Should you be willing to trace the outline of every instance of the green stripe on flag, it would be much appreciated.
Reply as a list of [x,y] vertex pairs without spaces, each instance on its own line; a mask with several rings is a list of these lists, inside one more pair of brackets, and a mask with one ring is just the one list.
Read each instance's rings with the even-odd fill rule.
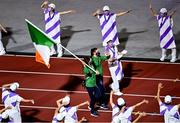
[[41,45],[48,46],[50,49],[54,43],[46,34],[33,24],[29,21],[27,20],[26,19],[27,26],[28,24],[28,28],[32,41],[37,45]]

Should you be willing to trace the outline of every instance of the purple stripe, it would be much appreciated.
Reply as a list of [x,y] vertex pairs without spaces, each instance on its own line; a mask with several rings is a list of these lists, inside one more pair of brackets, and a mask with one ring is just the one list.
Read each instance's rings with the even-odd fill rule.
[[104,41],[107,37],[112,31],[116,25],[116,23],[115,21],[112,25],[104,35],[103,38]]
[[[161,29],[162,27],[165,23],[169,17],[168,15],[162,23],[162,20],[159,28]],[[161,16],[161,18],[162,18],[162,17]]]
[[45,24],[46,24],[53,18],[49,17],[45,20]]
[[61,34],[60,30],[59,32],[55,34],[56,35],[52,37],[54,40],[58,38]]
[[171,31],[171,26],[169,26],[166,30],[160,37],[160,41],[162,41],[165,36]]
[[10,92],[9,97],[12,97],[18,95],[16,93],[12,92]]
[[60,24],[60,23],[59,19],[55,24],[48,29],[46,31],[47,35],[49,33],[54,29]]
[[102,25],[101,24],[101,29],[105,28],[104,27],[108,22],[112,15],[113,17],[113,14],[112,14],[111,13],[108,17],[108,19],[106,21],[105,15],[100,16],[105,18],[105,19]]
[[75,112],[71,117],[75,120],[77,120],[77,114]]
[[117,76],[121,68],[120,69],[120,64],[118,62],[118,66],[115,72],[116,76]]
[[17,103],[18,102],[12,102],[14,103],[10,103],[15,107]]
[[118,33],[116,33],[112,40],[113,44],[115,42],[118,37]]
[[162,111],[161,110],[160,115],[164,116],[163,115],[165,114],[166,110],[166,109]]
[[174,37],[171,37],[171,38],[166,44],[163,48],[167,49],[171,44],[174,40]]
[[132,117],[131,114],[128,118],[129,121],[132,121]]
[[177,111],[174,115],[174,116],[176,119],[180,119],[179,114]]
[[6,97],[5,95],[2,99],[3,104],[4,103],[8,96],[7,94]]

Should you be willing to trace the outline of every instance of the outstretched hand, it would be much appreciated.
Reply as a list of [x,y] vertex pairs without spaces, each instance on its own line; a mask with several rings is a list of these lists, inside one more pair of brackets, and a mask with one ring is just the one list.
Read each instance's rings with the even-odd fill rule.
[[162,83],[159,83],[158,85],[158,89],[162,89],[163,87]]

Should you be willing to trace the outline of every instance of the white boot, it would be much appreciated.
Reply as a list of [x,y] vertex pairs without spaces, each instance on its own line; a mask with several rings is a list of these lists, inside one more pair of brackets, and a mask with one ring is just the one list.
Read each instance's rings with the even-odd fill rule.
[[6,53],[5,50],[1,50],[0,52],[0,56],[2,55],[6,55],[4,54]]
[[171,54],[172,58],[171,58],[170,62],[174,62],[173,63],[177,60],[176,57],[176,49],[175,48],[171,49],[172,54],[171,52]]
[[55,54],[56,54],[56,52],[54,48],[54,44],[51,48],[50,53],[51,56]]
[[162,49],[162,58],[161,56],[160,61],[164,61],[166,56],[166,49]]
[[57,44],[57,53],[58,53],[57,57],[62,57],[63,55],[63,51],[61,45],[62,44]]
[[122,91],[121,93],[120,90],[116,90],[115,92],[114,90],[114,95],[121,96],[123,95]]

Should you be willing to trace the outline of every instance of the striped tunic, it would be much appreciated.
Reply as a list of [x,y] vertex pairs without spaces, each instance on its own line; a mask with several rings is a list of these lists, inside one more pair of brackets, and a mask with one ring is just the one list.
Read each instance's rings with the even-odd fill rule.
[[178,106],[176,105],[172,106],[174,105],[167,105],[163,103],[160,103],[160,113],[163,117],[164,115],[164,122],[167,123],[179,123],[180,121],[180,115],[178,111]]
[[[110,63],[109,61],[109,65],[111,68],[111,64],[113,67],[116,67],[114,70],[115,75],[117,80],[121,80],[124,76],[124,74],[121,61],[116,60],[116,61]],[[110,52],[110,58],[115,58],[115,60],[118,56],[118,50],[116,46],[112,47],[106,46],[106,50],[109,54]]]
[[126,107],[124,112],[119,114],[118,116],[119,120],[120,123],[131,123],[132,121],[132,116],[133,108],[131,107]]
[[50,14],[50,12],[51,8],[48,8],[44,10],[45,18],[45,33],[50,37],[53,39],[54,39],[55,43],[58,43],[56,44],[60,43],[60,37],[61,33],[60,28],[61,20],[59,12],[56,11],[52,14]]
[[103,46],[107,46],[107,43],[106,42],[110,40],[112,40],[114,45],[118,45],[119,43],[118,35],[117,31],[116,22],[116,14],[112,13],[107,14],[109,15],[101,14],[99,15],[98,18],[100,22],[100,29],[101,27],[102,36]]
[[170,16],[162,17],[161,15],[157,15],[158,24],[160,33],[160,47],[164,49],[169,49],[176,48],[176,46],[172,30],[172,18]]

